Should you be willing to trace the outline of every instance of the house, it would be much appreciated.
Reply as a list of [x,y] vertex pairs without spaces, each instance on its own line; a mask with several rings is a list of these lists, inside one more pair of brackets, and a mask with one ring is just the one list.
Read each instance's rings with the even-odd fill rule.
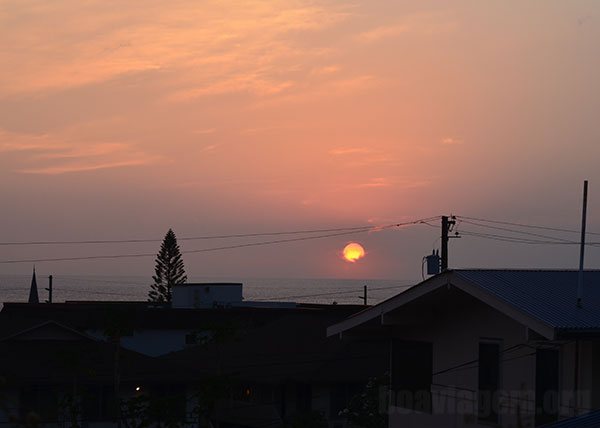
[[581,306],[577,305],[578,272],[563,270],[447,270],[379,304],[364,310],[328,327],[328,336],[343,340],[354,340],[358,337],[380,337],[389,342],[391,349],[391,371],[387,413],[390,427],[487,427],[491,426],[516,427],[540,426],[585,413],[600,407],[600,271],[585,270]]
[[[40,322],[36,320],[23,318],[10,322],[0,322],[0,422],[13,425],[36,426],[40,423],[57,426],[66,424],[111,425],[115,417],[115,385],[119,385],[119,395],[127,399],[134,395],[136,386],[147,379],[148,371],[152,372],[151,360],[147,357],[121,348],[114,342],[101,341],[73,328],[51,320]],[[120,376],[119,382],[115,383],[115,376]]]
[[[350,399],[361,392],[371,377],[385,373],[389,368],[389,343],[366,337],[345,343],[326,336],[326,328],[365,308],[358,305],[319,305],[315,304],[240,302],[237,285],[223,288],[215,284],[191,286],[210,297],[212,303],[207,304],[197,293],[187,293],[193,304],[179,299],[176,309],[169,305],[144,302],[5,303],[0,314],[0,422],[16,421],[22,424],[30,417],[38,418],[46,426],[68,425],[76,421],[91,428],[115,425],[117,420],[126,421],[138,420],[149,413],[164,422],[173,421],[184,422],[186,426],[206,426],[208,419],[228,428],[268,426],[277,427],[300,419],[313,418],[323,427],[342,428],[347,425],[340,413],[347,405]],[[227,295],[234,295],[236,302],[227,302]],[[208,293],[206,287],[216,288],[215,293]]]
[[228,380],[231,394],[217,403],[218,420],[227,426],[244,427],[279,426],[296,419],[319,414],[329,427],[346,427],[345,418],[340,413],[345,409],[352,398],[363,391],[370,378],[385,374],[389,367],[389,350],[387,342],[372,338],[364,338],[344,342],[326,338],[326,327],[365,306],[346,308],[342,305],[302,305],[297,310],[290,310],[260,328],[247,330],[243,325],[220,333],[223,339],[214,341],[208,346],[197,346],[162,357],[171,366],[179,367],[193,377],[200,379],[216,374]]

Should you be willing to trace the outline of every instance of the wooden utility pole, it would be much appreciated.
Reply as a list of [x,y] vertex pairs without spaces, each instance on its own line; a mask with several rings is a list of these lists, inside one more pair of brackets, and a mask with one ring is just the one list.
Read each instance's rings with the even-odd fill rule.
[[53,275],[49,275],[48,279],[49,279],[48,287],[46,289],[48,292],[48,299],[46,302],[51,304],[52,303],[53,285]]
[[441,271],[443,272],[448,269],[448,250],[449,232],[451,228],[456,222],[454,219],[454,217],[450,218],[447,216],[442,216],[441,225]]
[[359,299],[363,300],[363,303],[366,307],[367,305],[367,285],[364,285],[363,288],[363,294],[362,296],[358,296]]

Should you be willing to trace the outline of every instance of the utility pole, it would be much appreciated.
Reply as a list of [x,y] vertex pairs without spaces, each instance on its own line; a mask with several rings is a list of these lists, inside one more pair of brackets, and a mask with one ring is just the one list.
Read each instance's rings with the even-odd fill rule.
[[46,288],[44,289],[48,291],[48,300],[45,302],[51,304],[52,302],[53,282],[53,275],[49,275],[48,280],[49,278],[49,286]]
[[364,305],[366,306],[368,305],[367,300],[367,285],[364,285],[363,290],[363,295],[364,296],[360,297],[363,301]]
[[441,271],[443,272],[448,269],[448,249],[449,233],[451,229],[456,223],[454,216],[450,217],[446,216],[442,216],[441,225]]

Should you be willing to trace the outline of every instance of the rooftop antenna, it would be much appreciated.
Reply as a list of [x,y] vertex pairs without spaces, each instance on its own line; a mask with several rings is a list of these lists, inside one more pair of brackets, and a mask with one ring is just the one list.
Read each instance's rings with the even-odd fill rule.
[[583,199],[582,220],[581,231],[580,250],[579,271],[578,275],[577,294],[577,307],[582,307],[583,278],[584,272],[585,241],[586,227],[587,203],[588,186],[588,182],[589,181],[585,180],[583,190]]

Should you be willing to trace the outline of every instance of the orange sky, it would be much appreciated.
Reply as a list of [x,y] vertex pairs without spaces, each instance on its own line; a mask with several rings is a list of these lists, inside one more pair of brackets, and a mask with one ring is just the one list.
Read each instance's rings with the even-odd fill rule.
[[[581,180],[590,179],[590,229],[600,230],[595,212],[600,212],[599,131],[600,3],[593,1],[412,1],[205,1],[69,1],[5,0],[0,2],[0,184],[3,196],[1,241],[17,240],[160,237],[172,226],[179,236],[220,233],[388,223],[449,213],[573,227],[579,224]],[[416,231],[374,233],[365,237],[340,238],[276,247],[185,257],[192,275],[312,276],[418,278],[422,255],[430,252],[438,232],[423,225]],[[577,266],[575,249],[521,248],[465,239],[453,242],[455,263],[464,266]],[[42,269],[64,273],[150,273],[153,260],[45,264]],[[144,247],[64,248],[0,248],[0,260],[59,255],[100,254],[156,250],[153,245]],[[339,259],[339,252],[351,239],[364,243],[369,255],[358,263],[348,264]],[[1,272],[29,272],[30,265],[1,265]],[[600,250],[591,249],[589,262],[598,264]],[[190,250],[205,243],[185,243]]]

